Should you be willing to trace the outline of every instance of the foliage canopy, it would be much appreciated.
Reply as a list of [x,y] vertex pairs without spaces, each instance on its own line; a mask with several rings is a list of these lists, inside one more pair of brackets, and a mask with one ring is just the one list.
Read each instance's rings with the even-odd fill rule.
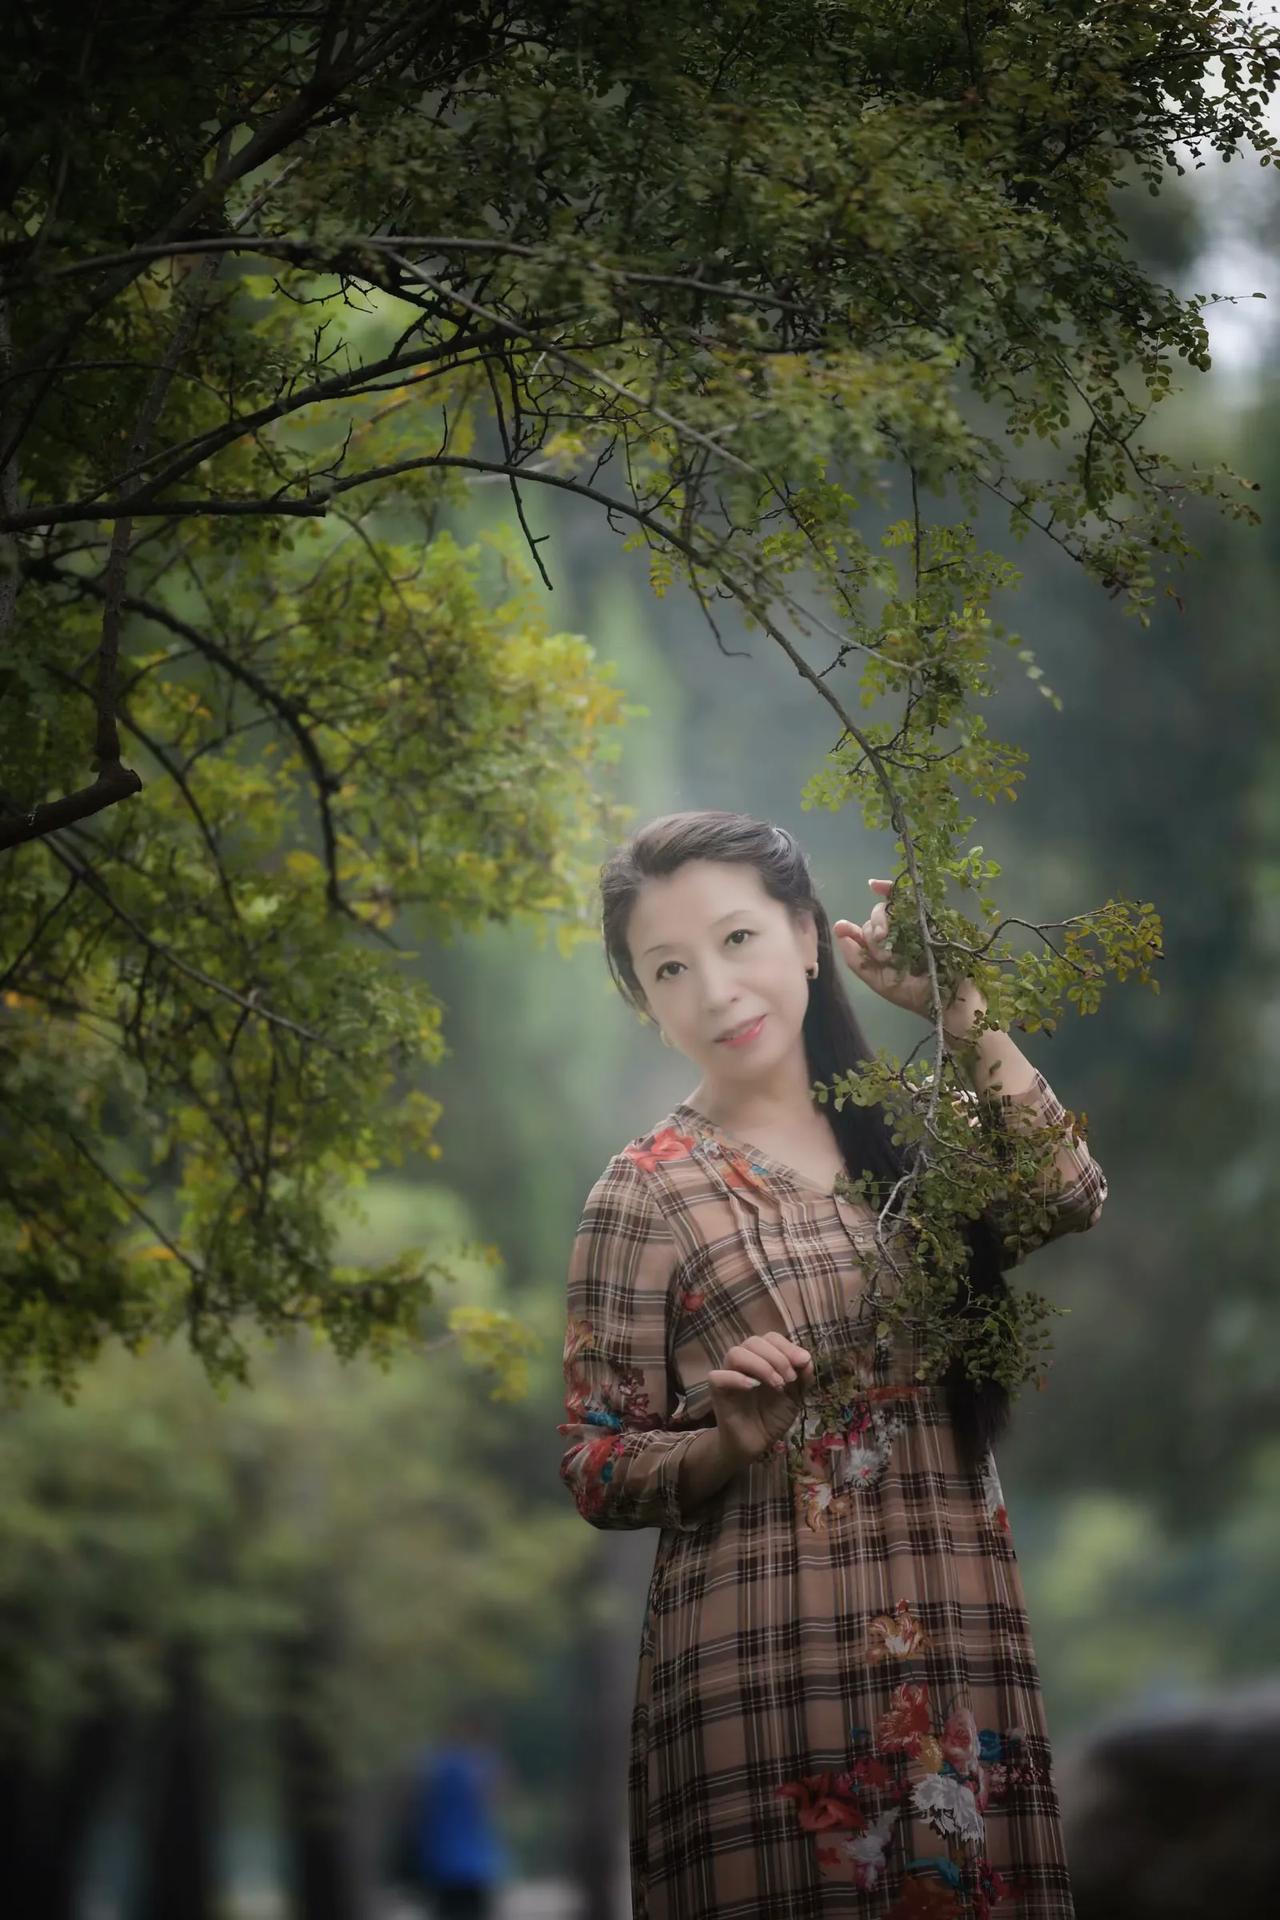
[[[1182,299],[1138,270],[1125,240],[1120,193],[1158,189],[1181,153],[1274,156],[1265,116],[1280,62],[1276,29],[1233,0],[953,0],[923,5],[673,0],[661,23],[619,0],[182,8],[108,0],[91,15],[32,5],[7,28],[0,163],[0,1082],[9,1136],[0,1182],[0,1358],[64,1384],[109,1335],[134,1343],[183,1325],[215,1376],[242,1365],[237,1323],[320,1325],[344,1353],[417,1339],[432,1295],[430,1263],[412,1254],[378,1271],[334,1267],[325,1202],[390,1156],[432,1152],[436,1108],[410,1081],[442,1048],[440,1009],[391,944],[403,913],[434,933],[515,917],[582,939],[591,854],[622,820],[600,781],[628,709],[583,637],[546,632],[523,582],[496,605],[439,519],[473,484],[500,483],[513,502],[505,565],[555,574],[529,521],[536,488],[568,490],[648,556],[655,592],[686,582],[715,631],[723,600],[780,648],[839,720],[839,737],[804,797],[894,832],[902,894],[897,951],[928,970],[937,1005],[966,973],[985,989],[994,1025],[1053,1028],[1063,1002],[1094,1012],[1105,976],[1150,978],[1161,926],[1151,903],[1111,901],[1010,946],[963,798],[1015,798],[1025,755],[989,735],[982,712],[1004,646],[1056,703],[1033,656],[990,612],[1017,571],[975,537],[978,509],[1001,502],[1014,537],[1045,536],[1145,625],[1166,564],[1189,554],[1180,511],[1192,494],[1256,522],[1249,480],[1224,467],[1181,469],[1138,437],[1181,363],[1207,368],[1206,294]],[[481,1329],[503,1374],[519,1351],[519,1330],[494,1318]],[[885,1060],[862,1076],[867,1097],[902,1091],[905,1070]],[[926,1119],[947,1140],[940,1033]],[[925,514],[953,488],[963,517]],[[911,511],[880,513],[898,483]]]

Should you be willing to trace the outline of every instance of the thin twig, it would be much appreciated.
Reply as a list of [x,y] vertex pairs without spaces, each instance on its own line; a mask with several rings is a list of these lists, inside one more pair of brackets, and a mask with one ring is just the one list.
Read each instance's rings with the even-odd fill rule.
[[[140,923],[117,902],[93,869],[79,862],[63,845],[56,834],[47,834],[44,841],[56,859],[101,898],[112,914],[131,930],[158,959],[203,987],[220,995],[246,1011],[341,1057],[344,1051],[318,1033],[272,1010],[257,999],[255,990],[247,997],[209,975],[155,940]],[[0,791],[0,805],[20,813],[8,796]]]

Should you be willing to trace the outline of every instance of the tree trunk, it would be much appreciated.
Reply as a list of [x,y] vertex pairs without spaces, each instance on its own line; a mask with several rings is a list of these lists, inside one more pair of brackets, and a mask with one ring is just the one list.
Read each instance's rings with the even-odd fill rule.
[[575,1720],[582,1733],[582,1751],[592,1754],[592,1763],[584,1768],[575,1793],[575,1815],[569,1838],[571,1879],[580,1901],[580,1920],[619,1920],[619,1884],[626,1886],[626,1799],[629,1718],[635,1682],[634,1650],[629,1622],[598,1618],[588,1598],[607,1586],[611,1591],[625,1586],[621,1562],[628,1555],[602,1553],[594,1579],[579,1583],[580,1602],[574,1628],[578,1688],[574,1706]]
[[295,1920],[360,1920],[363,1905],[351,1840],[347,1789],[324,1730],[314,1715],[314,1704],[337,1657],[338,1631],[322,1601],[304,1633],[282,1645],[279,1658],[280,1704],[277,1719],[277,1737],[291,1913]]
[[90,1830],[122,1743],[122,1721],[106,1707],[77,1725],[58,1764],[47,1771],[35,1771],[11,1751],[0,1763],[0,1803],[5,1809],[4,1830],[6,1838],[0,1848],[0,1884],[4,1890],[4,1908],[15,1915],[39,1915],[41,1920],[76,1920],[80,1877]]
[[153,1752],[146,1770],[149,1781],[148,1810],[137,1920],[215,1920],[215,1774],[207,1698],[197,1650],[188,1640],[177,1640],[168,1650],[169,1698],[158,1725]]

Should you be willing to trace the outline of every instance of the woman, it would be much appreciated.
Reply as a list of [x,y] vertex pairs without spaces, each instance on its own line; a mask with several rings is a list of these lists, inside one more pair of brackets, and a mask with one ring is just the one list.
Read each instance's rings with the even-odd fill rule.
[[[836,954],[875,993],[927,1015],[924,983],[893,970],[883,896],[864,924],[827,921],[799,846],[784,830],[740,814],[698,811],[651,821],[602,870],[604,941],[614,982],[702,1074],[695,1090],[649,1132],[613,1155],[588,1196],[569,1262],[563,1480],[593,1526],[661,1528],[642,1630],[628,1769],[635,1920],[808,1920],[831,1916],[1009,1916],[1009,1920],[1071,1920],[1073,1909],[1038,1675],[992,1444],[1008,1415],[1008,1390],[964,1379],[918,1382],[916,1354],[860,1316],[875,1213],[834,1189],[839,1174],[896,1175],[903,1163],[877,1108],[820,1108],[810,1091],[871,1056],[836,967]],[[1009,1127],[1017,1110],[1035,1127],[1066,1119],[1052,1089],[1003,1031],[976,1038],[975,1090]],[[1066,1129],[1044,1200],[1052,1236],[1094,1225],[1107,1194],[1103,1171]],[[971,1288],[998,1297],[1005,1220],[973,1221]],[[967,1043],[982,998],[967,982],[943,1013],[949,1044]]]

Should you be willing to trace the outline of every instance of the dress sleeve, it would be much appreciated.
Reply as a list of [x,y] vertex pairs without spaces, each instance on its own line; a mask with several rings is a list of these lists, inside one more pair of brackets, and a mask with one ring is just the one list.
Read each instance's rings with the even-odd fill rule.
[[683,1506],[677,1485],[681,1460],[700,1427],[671,1425],[666,1342],[669,1291],[679,1262],[675,1240],[654,1200],[645,1174],[625,1152],[616,1155],[590,1189],[569,1259],[564,1365],[566,1419],[557,1430],[570,1441],[558,1471],[583,1517],[598,1528],[658,1527],[690,1532],[705,1523],[717,1502],[705,1501],[693,1512]]
[[972,1103],[974,1124],[978,1124],[977,1108],[1006,1133],[1052,1127],[1061,1131],[1056,1155],[1034,1197],[1047,1221],[1047,1230],[1028,1232],[1025,1222],[1030,1199],[1025,1194],[988,1208],[985,1216],[1002,1236],[1018,1235],[1016,1247],[1008,1249],[1009,1264],[1015,1265],[1037,1247],[1070,1232],[1084,1232],[1099,1221],[1109,1188],[1102,1166],[1092,1156],[1082,1133],[1076,1136],[1065,1109],[1042,1073],[1036,1068],[1031,1086],[1018,1093],[976,1094],[966,1089],[966,1098]]

